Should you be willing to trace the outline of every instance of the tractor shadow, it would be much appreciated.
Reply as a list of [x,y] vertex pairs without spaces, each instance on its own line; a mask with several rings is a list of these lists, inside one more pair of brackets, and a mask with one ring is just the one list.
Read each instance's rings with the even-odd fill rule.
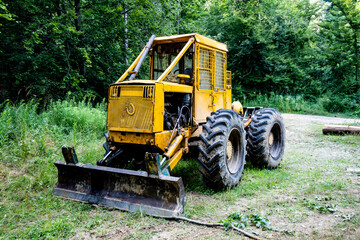
[[197,160],[190,157],[188,158],[183,158],[176,166],[171,172],[171,176],[181,177],[185,188],[186,193],[187,192],[196,192],[202,194],[210,195],[214,193],[215,191],[208,187],[204,182],[201,174],[199,169],[200,165]]
[[[199,169],[200,165],[198,161],[191,157],[185,156],[176,166],[171,172],[171,176],[181,177],[185,188],[185,192],[195,192],[200,194],[211,195],[215,193],[223,192],[228,189],[223,189],[215,190],[211,188],[204,183],[202,175]],[[243,176],[248,172],[260,172],[265,170],[254,165],[250,162],[247,162],[244,167],[244,171]]]

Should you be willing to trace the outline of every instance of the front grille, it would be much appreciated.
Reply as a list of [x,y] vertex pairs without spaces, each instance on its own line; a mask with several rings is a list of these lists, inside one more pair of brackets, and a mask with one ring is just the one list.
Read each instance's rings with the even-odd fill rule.
[[126,131],[139,132],[143,130],[150,132],[152,129],[154,110],[153,101],[147,101],[153,99],[154,95],[154,86],[121,86],[121,88],[118,86],[112,86],[110,93],[109,103],[108,110],[108,130],[119,131]]
[[109,96],[113,98],[117,97],[120,97],[121,87],[119,86],[114,86],[112,87],[111,88],[111,96]]
[[153,99],[152,98],[154,94],[154,87],[152,86],[144,86],[143,89],[143,98],[149,99]]

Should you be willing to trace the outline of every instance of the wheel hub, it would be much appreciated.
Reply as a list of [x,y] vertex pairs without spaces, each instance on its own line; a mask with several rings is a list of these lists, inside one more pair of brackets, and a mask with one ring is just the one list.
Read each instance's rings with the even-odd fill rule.
[[272,132],[271,132],[269,136],[269,140],[268,141],[270,146],[272,146],[274,142],[274,136]]
[[231,162],[233,154],[233,146],[230,140],[228,140],[227,143],[226,154],[228,163],[229,162]]

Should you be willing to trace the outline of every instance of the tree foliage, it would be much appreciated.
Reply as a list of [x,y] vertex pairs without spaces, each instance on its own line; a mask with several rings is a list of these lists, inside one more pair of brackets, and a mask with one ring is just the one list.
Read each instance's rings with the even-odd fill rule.
[[[46,102],[52,98],[63,98],[68,92],[72,92],[77,98],[90,97],[105,97],[107,92],[108,84],[118,78],[126,68],[126,59],[132,60],[138,53],[151,34],[165,35],[174,33],[176,22],[169,13],[175,11],[171,5],[162,0],[154,1],[148,1],[82,0],[17,0],[7,2],[8,10],[16,15],[15,21],[2,21],[1,34],[2,40],[0,58],[2,63],[1,70],[1,93],[2,99],[9,98],[17,99],[32,98],[43,98]],[[126,13],[127,19],[123,19]]]
[[[228,67],[232,72],[235,96],[239,98],[243,96],[253,97],[260,93],[265,94],[270,92],[286,95],[301,95],[310,100],[325,96],[329,97],[329,109],[337,104],[339,108],[357,109],[360,102],[359,53],[360,2],[356,0],[311,1],[307,0],[249,0],[245,1],[217,0],[118,0],[0,0],[0,60],[2,64],[0,68],[0,100],[10,99],[17,100],[31,98],[41,98],[46,103],[52,98],[61,99],[70,93],[77,98],[94,97],[100,99],[106,97],[108,85],[118,78],[140,51],[152,33],[156,36],[197,32],[229,44]],[[144,71],[140,76],[147,77]]]

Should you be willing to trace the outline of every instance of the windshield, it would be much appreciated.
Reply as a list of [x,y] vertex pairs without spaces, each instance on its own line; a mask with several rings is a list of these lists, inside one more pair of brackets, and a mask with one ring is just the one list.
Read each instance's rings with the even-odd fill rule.
[[[153,47],[153,70],[152,77],[153,75],[153,80],[157,80],[161,75],[168,67],[184,47],[186,43],[177,43],[173,44],[160,44]],[[191,80],[193,76],[193,54],[190,47],[179,61],[164,80],[164,81],[177,82],[180,80],[176,76],[179,74],[185,74],[190,76]]]

